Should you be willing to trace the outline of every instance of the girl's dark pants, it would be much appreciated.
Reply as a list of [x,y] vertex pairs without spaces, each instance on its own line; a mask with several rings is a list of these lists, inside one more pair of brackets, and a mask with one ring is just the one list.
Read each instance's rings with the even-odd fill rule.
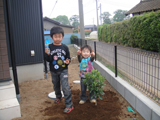
[[[81,78],[81,83],[80,81],[81,85],[81,92],[80,99],[86,101],[87,99],[86,91],[87,89],[87,85],[86,85],[82,82],[84,78]],[[91,92],[89,92],[89,100],[95,99],[93,91]],[[93,97],[92,98],[92,96],[93,96]]]

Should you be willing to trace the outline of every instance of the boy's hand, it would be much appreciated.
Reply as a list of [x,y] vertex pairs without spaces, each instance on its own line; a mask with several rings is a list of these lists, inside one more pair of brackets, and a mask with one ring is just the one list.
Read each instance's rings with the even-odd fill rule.
[[67,58],[64,62],[65,64],[69,64],[70,60],[70,59]]
[[80,55],[81,53],[81,49],[77,51],[77,54]]
[[50,55],[50,49],[45,48],[45,53],[49,55]]
[[95,54],[92,49],[91,56],[94,57],[95,55]]

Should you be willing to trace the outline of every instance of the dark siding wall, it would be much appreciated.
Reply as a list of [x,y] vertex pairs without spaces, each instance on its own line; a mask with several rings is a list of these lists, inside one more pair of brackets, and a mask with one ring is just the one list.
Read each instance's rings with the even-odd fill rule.
[[[43,29],[41,25],[42,18],[41,15],[41,3],[40,5],[41,0],[7,0],[9,20],[9,29],[11,36],[11,40],[14,40],[15,51],[16,63],[18,65],[31,64],[36,63],[43,62],[43,55],[42,36],[42,29]],[[33,50],[35,51],[35,56],[31,56],[30,51]]]
[[5,28],[4,15],[3,4],[3,0],[0,0],[0,82],[5,80],[9,80],[10,78],[9,66],[8,59],[7,48],[6,39]]

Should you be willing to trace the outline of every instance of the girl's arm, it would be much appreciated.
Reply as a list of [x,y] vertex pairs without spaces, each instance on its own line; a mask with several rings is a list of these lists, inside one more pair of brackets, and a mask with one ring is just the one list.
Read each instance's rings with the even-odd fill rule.
[[81,56],[81,49],[77,51],[77,55],[79,63],[80,63],[82,59]]
[[91,56],[91,58],[90,59],[92,63],[95,57],[95,54],[92,49]]
[[91,56],[90,59],[92,63],[95,57]]
[[77,55],[79,63],[80,63],[82,59],[81,55]]

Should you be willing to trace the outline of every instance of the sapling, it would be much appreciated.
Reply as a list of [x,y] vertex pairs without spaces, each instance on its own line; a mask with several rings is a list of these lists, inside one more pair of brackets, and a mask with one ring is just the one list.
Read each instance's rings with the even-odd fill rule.
[[[84,84],[87,85],[87,89],[91,92],[93,91],[94,95],[95,95],[95,99],[100,98],[102,100],[101,94],[102,95],[104,95],[103,88],[102,88],[104,84],[105,86],[104,82],[105,78],[102,76],[101,76],[100,72],[99,72],[96,70],[92,70],[91,72],[87,72],[85,75],[85,79],[83,81]],[[96,104],[94,105],[97,105],[97,101]],[[90,97],[93,98],[93,97],[94,96]]]

